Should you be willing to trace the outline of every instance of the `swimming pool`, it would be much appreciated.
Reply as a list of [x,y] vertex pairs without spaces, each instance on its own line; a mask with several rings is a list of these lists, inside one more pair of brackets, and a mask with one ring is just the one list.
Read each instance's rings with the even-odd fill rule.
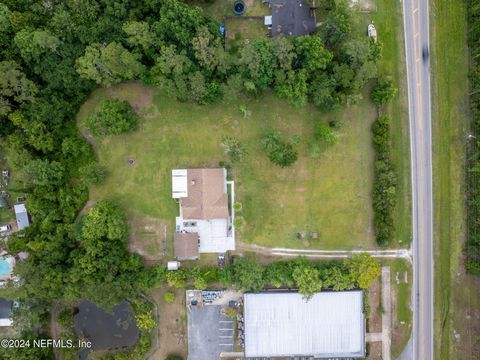
[[10,264],[6,259],[2,258],[0,258],[0,276],[4,276],[9,274],[10,272]]

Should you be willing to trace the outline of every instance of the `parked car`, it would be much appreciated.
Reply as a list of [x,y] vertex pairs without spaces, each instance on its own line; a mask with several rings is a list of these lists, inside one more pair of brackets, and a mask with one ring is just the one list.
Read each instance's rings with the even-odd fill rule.
[[8,224],[4,226],[1,226],[0,229],[0,233],[7,232],[11,230],[12,228],[13,227],[9,224]]

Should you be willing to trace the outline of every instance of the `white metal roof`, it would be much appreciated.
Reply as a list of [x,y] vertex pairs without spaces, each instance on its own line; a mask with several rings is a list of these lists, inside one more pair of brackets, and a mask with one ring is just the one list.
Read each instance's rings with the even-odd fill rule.
[[365,353],[365,322],[363,312],[363,298],[362,291],[350,291],[346,292],[323,292],[315,294],[312,298],[307,301],[298,293],[276,293],[244,294],[245,337],[245,357],[312,356],[320,358],[339,357],[363,357]]
[[28,215],[26,208],[24,204],[16,204],[18,205],[14,205],[14,207],[18,229],[21,230],[29,226],[30,225]]
[[264,25],[269,26],[273,25],[272,24],[272,16],[265,16],[264,19]]
[[183,198],[188,196],[187,170],[185,169],[176,169],[172,170],[172,197],[175,198]]

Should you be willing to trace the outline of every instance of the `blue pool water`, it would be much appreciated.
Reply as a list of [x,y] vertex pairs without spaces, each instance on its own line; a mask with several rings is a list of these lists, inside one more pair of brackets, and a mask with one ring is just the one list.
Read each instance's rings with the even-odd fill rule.
[[5,259],[1,258],[0,259],[0,276],[8,275],[10,270],[10,266],[8,262]]

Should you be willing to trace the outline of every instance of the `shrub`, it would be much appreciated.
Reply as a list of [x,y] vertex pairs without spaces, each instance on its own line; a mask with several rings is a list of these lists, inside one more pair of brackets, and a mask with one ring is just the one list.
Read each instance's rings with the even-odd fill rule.
[[98,137],[108,135],[117,135],[132,130],[137,126],[138,116],[128,102],[115,99],[109,99],[102,103],[98,111],[86,119],[86,126],[91,134]]
[[389,118],[385,116],[381,116],[376,120],[372,126],[374,148],[376,153],[374,167],[375,172],[372,196],[372,202],[374,213],[374,224],[376,239],[379,245],[388,245],[392,240],[394,233],[393,211],[396,205],[396,193],[397,177],[390,159],[390,139]]
[[175,299],[175,294],[172,292],[166,292],[164,295],[164,301],[167,303],[173,303],[173,302]]
[[182,357],[178,355],[173,354],[169,354],[165,359],[166,360],[184,360],[183,357]]
[[335,145],[338,141],[338,137],[336,133],[332,130],[332,128],[320,122],[316,124],[314,136],[317,141],[324,145],[329,146]]
[[79,169],[80,176],[84,182],[88,185],[97,184],[103,181],[106,175],[106,173],[105,168],[98,164],[94,162],[93,162],[83,166]]
[[229,136],[224,136],[221,141],[221,145],[222,145],[226,154],[230,157],[230,162],[234,163],[238,162],[244,159],[248,152],[244,146],[239,142],[237,138]]
[[238,202],[235,202],[233,206],[233,209],[238,212],[242,210],[242,203]]
[[[282,167],[288,167],[293,165],[298,158],[298,154],[291,142],[284,142],[281,137],[279,133],[275,131],[268,131],[263,137],[261,141],[262,148],[266,151],[271,162]],[[290,137],[298,144],[301,139],[297,136]]]
[[378,106],[382,106],[388,103],[396,94],[398,90],[393,86],[393,82],[390,80],[379,80],[372,90],[370,95],[373,102]]
[[234,225],[236,229],[242,229],[245,224],[245,219],[241,216],[236,216],[234,220]]

